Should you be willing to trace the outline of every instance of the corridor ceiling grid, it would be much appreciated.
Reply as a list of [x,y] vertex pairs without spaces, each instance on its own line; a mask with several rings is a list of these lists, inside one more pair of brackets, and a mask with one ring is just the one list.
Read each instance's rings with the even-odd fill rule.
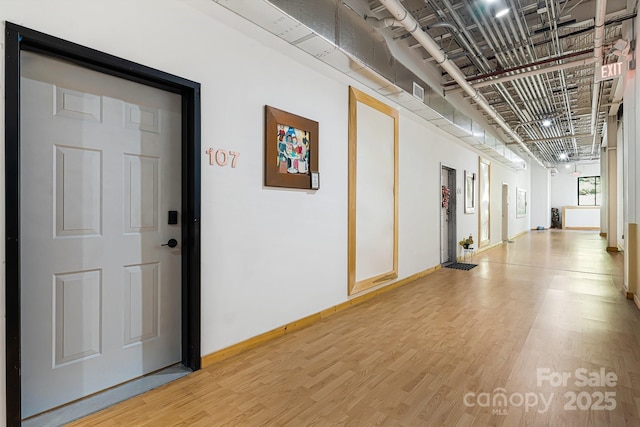
[[[621,43],[623,23],[630,23],[636,11],[628,12],[624,1],[611,0],[601,2],[580,0],[558,1],[506,0],[407,0],[400,2],[445,54],[448,60],[453,61],[465,78],[487,101],[536,157],[549,167],[572,161],[585,161],[597,159],[606,116],[616,113],[622,97],[622,79],[603,80],[599,85],[593,82],[599,55],[603,65],[627,59],[630,45],[628,39]],[[395,40],[404,42],[422,54],[425,65],[434,65],[434,59],[404,26],[388,26]],[[374,0],[368,4],[371,14],[379,19],[394,17],[382,2]],[[601,53],[595,50],[597,7],[601,7],[604,27]],[[442,71],[441,83],[444,94],[462,92],[459,86],[446,72]],[[513,137],[503,134],[504,141],[511,147],[516,143]],[[490,124],[498,127],[497,121],[483,111]]]

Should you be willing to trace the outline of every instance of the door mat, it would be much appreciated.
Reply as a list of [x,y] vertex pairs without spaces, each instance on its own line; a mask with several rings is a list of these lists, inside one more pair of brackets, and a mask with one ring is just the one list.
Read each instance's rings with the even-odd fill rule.
[[463,263],[456,263],[458,262],[447,265],[445,265],[446,268],[450,268],[462,270],[469,270],[477,266],[477,264]]

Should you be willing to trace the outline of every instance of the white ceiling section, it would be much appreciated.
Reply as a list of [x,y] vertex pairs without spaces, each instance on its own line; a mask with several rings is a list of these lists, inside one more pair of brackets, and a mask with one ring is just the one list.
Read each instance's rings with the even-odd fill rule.
[[[506,0],[213,0],[330,65],[512,168],[521,169],[527,167],[523,158],[530,157],[546,168],[562,164],[598,160],[606,115],[618,113],[623,85],[622,77],[595,82],[596,67],[630,59],[636,41],[621,38],[637,11],[628,11],[625,0],[579,0],[557,1]],[[415,98],[414,83],[424,88],[424,99]]]

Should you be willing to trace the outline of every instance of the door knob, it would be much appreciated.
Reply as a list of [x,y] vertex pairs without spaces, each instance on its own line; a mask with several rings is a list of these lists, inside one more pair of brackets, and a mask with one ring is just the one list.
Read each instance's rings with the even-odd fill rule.
[[160,245],[163,246],[168,246],[171,248],[173,248],[177,246],[178,244],[177,240],[172,238],[173,239],[169,239],[167,243]]

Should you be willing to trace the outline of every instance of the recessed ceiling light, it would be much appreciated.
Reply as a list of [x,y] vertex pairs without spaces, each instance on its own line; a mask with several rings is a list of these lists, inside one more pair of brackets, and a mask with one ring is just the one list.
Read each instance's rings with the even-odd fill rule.
[[509,10],[509,8],[505,8],[499,11],[495,14],[495,18],[499,18],[508,14]]
[[545,119],[542,121],[542,125],[546,127],[552,126],[550,125],[552,124],[551,120],[547,119]]
[[560,153],[559,156],[560,159],[563,160],[567,159],[567,155],[564,153]]
[[570,164],[566,164],[565,168],[566,167],[568,169],[572,166]]

